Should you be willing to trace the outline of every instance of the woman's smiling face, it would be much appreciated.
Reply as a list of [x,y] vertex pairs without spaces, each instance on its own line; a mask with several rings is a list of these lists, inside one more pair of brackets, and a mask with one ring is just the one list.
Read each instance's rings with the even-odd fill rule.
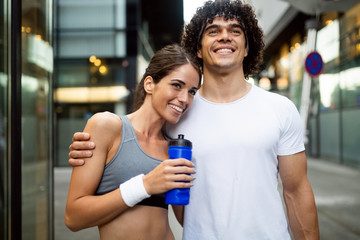
[[[156,112],[163,118],[167,121],[174,123],[178,122],[181,116],[191,105],[193,101],[194,96],[198,89],[200,80],[198,71],[190,64],[186,64],[177,68],[168,75],[163,78],[156,84],[152,83],[152,89],[151,93],[152,97],[152,105]],[[146,86],[146,79],[145,84]]]

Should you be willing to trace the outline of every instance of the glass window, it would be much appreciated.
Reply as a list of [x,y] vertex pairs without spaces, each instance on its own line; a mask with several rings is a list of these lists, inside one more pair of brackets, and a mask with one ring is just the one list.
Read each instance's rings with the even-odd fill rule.
[[341,134],[340,123],[340,115],[339,111],[335,110],[320,114],[319,120],[320,122],[319,126],[320,126],[319,136],[320,142],[320,155],[321,157],[330,161],[339,162],[340,154],[340,138]]
[[59,60],[57,64],[56,75],[56,82],[57,88],[66,87],[96,86],[125,86],[125,68],[122,66],[127,64],[126,60],[119,59],[103,58],[98,58],[94,55],[85,59],[77,60],[79,59],[71,60]]
[[90,71],[85,61],[79,61],[73,60],[75,61],[64,61],[60,62],[57,64],[56,73],[57,78],[56,87],[68,87],[83,86],[87,86],[89,83],[89,73]]
[[320,108],[322,111],[331,110],[336,109],[334,108],[339,108],[339,95],[340,91],[339,82],[339,74],[337,73],[329,73],[327,74],[321,74],[319,77],[319,81],[320,101],[321,103]]
[[339,20],[335,20],[331,22],[326,26],[318,31],[317,35],[316,46],[317,50],[321,56],[323,61],[325,64],[330,62],[333,61],[339,57],[339,51],[340,53],[339,44]]
[[289,78],[290,82],[289,87],[289,97],[295,104],[300,109],[301,99],[302,88],[303,72],[304,54],[306,50],[306,48],[305,44],[300,45],[300,43],[297,44],[299,45],[294,46],[290,54],[290,65]]
[[61,26],[61,28],[68,29],[80,29],[109,28],[114,28],[114,8],[116,6],[113,0],[105,0],[99,1],[95,0],[79,1],[63,0],[59,2],[59,23]]
[[356,66],[349,68],[345,70],[340,73],[341,83],[342,106],[345,108],[354,107],[360,107],[360,60],[357,66]]
[[360,3],[359,3],[347,12],[346,12],[341,22],[341,32],[342,32],[340,41],[343,55],[342,58],[343,62],[342,66],[342,70],[340,74],[341,79],[341,83],[342,103],[344,108],[355,107],[360,107]]
[[340,39],[341,59],[347,61],[345,60],[350,60],[355,58],[360,55],[360,3],[359,3],[347,12],[346,12],[340,23]]

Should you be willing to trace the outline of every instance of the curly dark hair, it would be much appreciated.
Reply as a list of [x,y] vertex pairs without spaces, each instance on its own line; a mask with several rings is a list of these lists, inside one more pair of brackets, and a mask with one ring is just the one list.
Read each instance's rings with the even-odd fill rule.
[[249,49],[248,53],[243,62],[244,74],[246,78],[251,75],[257,72],[263,59],[264,39],[262,30],[258,25],[258,21],[252,6],[246,4],[239,0],[216,0],[214,1],[206,1],[202,7],[198,8],[190,23],[185,26],[181,39],[181,45],[197,59],[200,66],[203,66],[203,61],[197,55],[198,50],[201,49],[201,41],[203,32],[206,24],[213,22],[214,18],[219,17],[224,17],[225,20],[231,20],[235,19],[242,25],[246,40],[246,44]]

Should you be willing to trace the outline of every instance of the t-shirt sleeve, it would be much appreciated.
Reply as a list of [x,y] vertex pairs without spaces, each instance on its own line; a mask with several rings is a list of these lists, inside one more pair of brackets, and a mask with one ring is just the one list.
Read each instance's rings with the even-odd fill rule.
[[300,116],[298,111],[294,104],[288,99],[285,100],[286,106],[283,110],[285,115],[284,120],[282,127],[282,131],[278,147],[278,155],[291,155],[305,150],[303,138],[303,128]]

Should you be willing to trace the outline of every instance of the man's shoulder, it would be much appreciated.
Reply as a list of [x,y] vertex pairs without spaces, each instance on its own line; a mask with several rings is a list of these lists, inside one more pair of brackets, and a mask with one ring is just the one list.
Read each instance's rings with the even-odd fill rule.
[[255,95],[256,98],[261,99],[265,102],[267,102],[271,104],[281,104],[290,105],[294,103],[288,98],[288,97],[275,92],[270,91],[266,90],[254,85]]

